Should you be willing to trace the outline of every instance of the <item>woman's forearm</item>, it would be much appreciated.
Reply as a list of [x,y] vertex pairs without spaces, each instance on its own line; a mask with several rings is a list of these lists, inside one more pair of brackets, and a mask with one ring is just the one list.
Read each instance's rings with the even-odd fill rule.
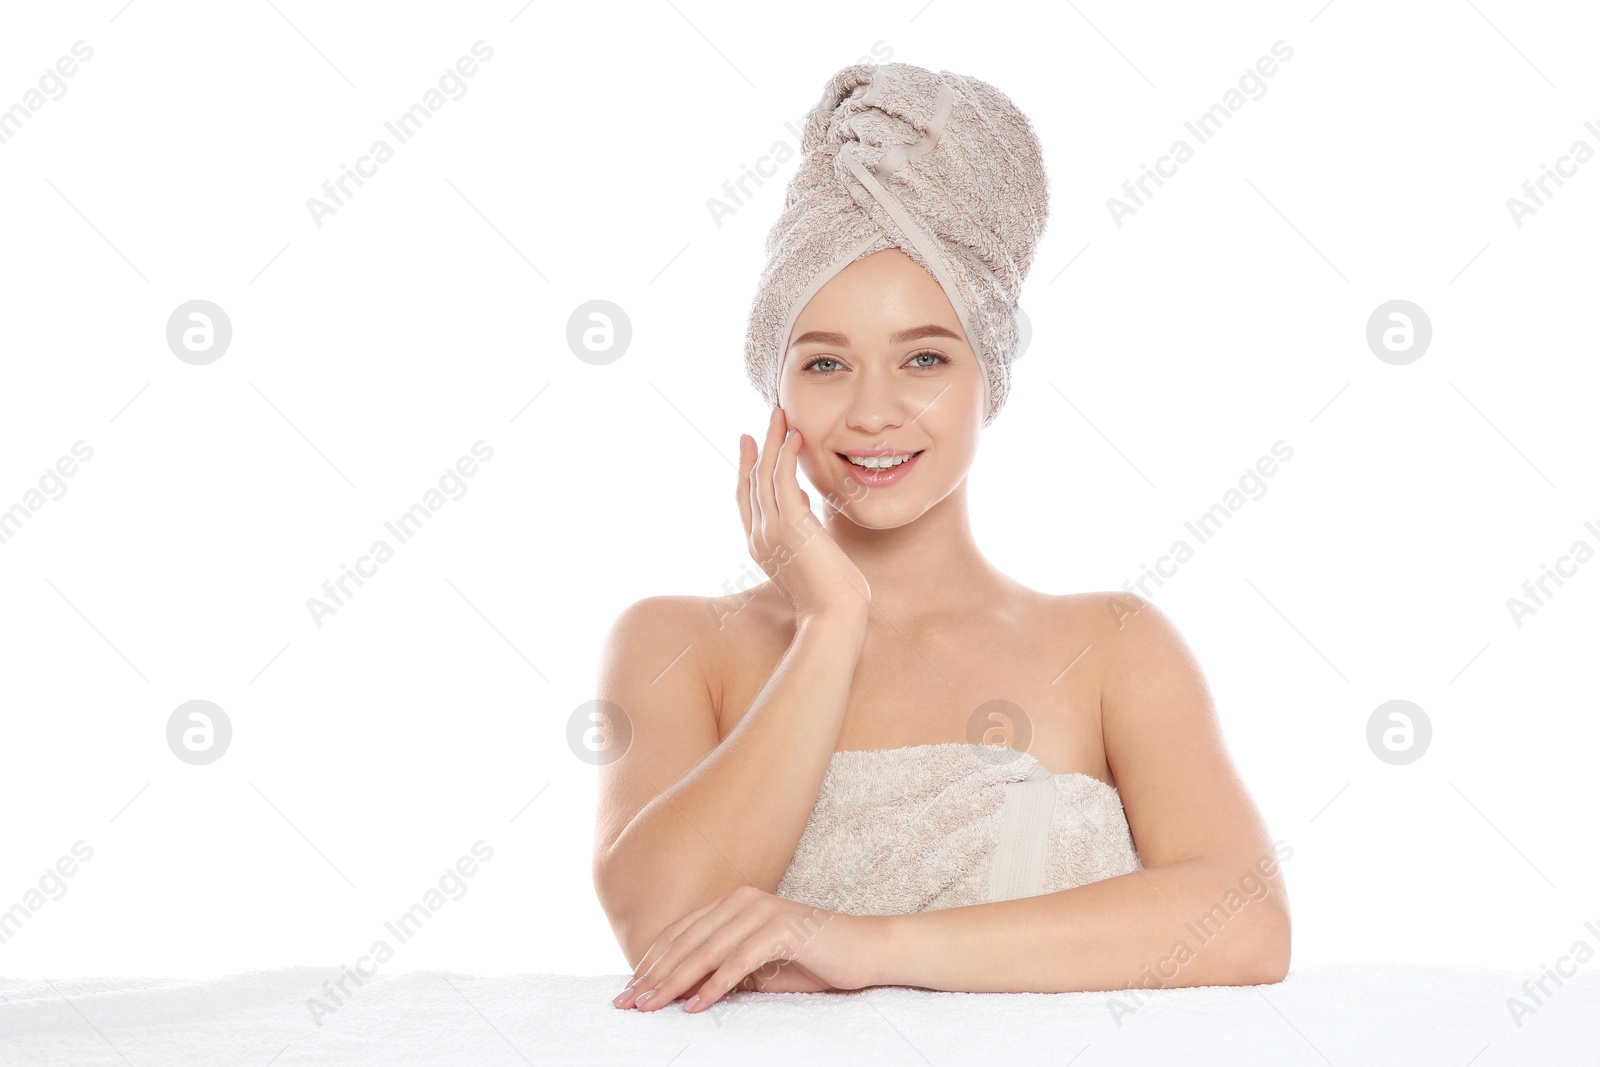
[[1164,867],[1149,868],[1059,892],[999,902],[878,918],[878,983],[967,992],[1053,992],[1153,987],[1274,983],[1285,977],[1289,963],[1289,919],[1282,877],[1271,853],[1259,857],[1197,858]]
[[750,883],[771,893],[782,878],[808,821],[842,726],[852,681],[866,633],[864,613],[811,618],[799,624],[789,648],[734,730],[694,768],[666,787],[629,822],[597,865],[597,880],[604,880],[612,914],[631,962],[639,959],[664,927],[736,887]]

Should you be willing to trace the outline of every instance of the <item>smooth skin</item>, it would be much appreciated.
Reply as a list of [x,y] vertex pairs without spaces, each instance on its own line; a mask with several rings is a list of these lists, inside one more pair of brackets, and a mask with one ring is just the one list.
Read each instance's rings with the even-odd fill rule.
[[[825,627],[858,656],[856,681],[892,693],[927,689],[927,670],[905,649],[974,648],[985,630],[1000,630],[993,652],[944,658],[943,685],[980,691],[1031,663],[1074,661],[1082,699],[1095,702],[1103,753],[1085,754],[1081,735],[1041,722],[1048,768],[1082,759],[1085,773],[1116,783],[1144,869],[1131,874],[1036,897],[898,916],[851,916],[799,904],[751,883],[722,892],[664,927],[639,960],[616,1005],[650,1012],[688,995],[687,1011],[701,1012],[735,988],[811,992],[889,983],[965,991],[1055,991],[1124,988],[1152,974],[1164,986],[1279,982],[1288,972],[1290,934],[1287,894],[1268,833],[1226,751],[1215,709],[1197,663],[1169,619],[1147,599],[1120,593],[1049,598],[1022,587],[982,558],[967,523],[966,482],[986,413],[983,373],[938,282],[904,253],[891,249],[856,261],[819,290],[797,318],[763,447],[742,437],[738,500],[753,557],[772,579],[749,598],[756,618],[792,615],[793,632]],[[856,711],[854,697],[837,739],[857,749],[960,738],[959,726]],[[837,451],[882,446],[925,451],[901,485],[869,490],[850,479]],[[1238,893],[1242,878],[1259,891],[1191,956],[1173,959],[1184,924]],[[730,707],[761,684],[729,666],[719,682]],[[798,468],[829,501],[819,525],[795,476]],[[927,325],[955,336],[895,336]],[[751,660],[754,643],[727,661]],[[721,737],[738,723],[718,723]]]

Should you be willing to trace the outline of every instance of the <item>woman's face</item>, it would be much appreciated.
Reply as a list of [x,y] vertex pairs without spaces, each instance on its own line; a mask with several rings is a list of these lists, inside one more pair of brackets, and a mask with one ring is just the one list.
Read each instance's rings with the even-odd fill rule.
[[[798,462],[812,484],[851,520],[867,528],[892,528],[914,520],[960,485],[972,463],[986,410],[986,382],[978,357],[966,343],[960,321],[939,283],[902,250],[889,248],[854,262],[830,280],[804,306],[794,324],[779,384],[779,402],[791,426],[799,429],[805,443]],[[912,461],[882,475],[850,463],[839,453],[921,453]]]

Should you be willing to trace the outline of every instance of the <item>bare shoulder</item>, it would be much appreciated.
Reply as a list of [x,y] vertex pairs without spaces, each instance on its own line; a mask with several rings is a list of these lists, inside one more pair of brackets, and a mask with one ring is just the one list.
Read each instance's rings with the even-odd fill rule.
[[1075,593],[1048,595],[1047,614],[1056,637],[1084,651],[1084,663],[1099,673],[1110,669],[1114,660],[1136,643],[1160,643],[1178,636],[1172,622],[1148,599],[1120,591],[1088,591]]
[[1120,591],[1085,591],[1065,594],[1048,594],[1049,601],[1057,610],[1065,613],[1068,619],[1082,621],[1088,619],[1091,613],[1102,615],[1110,615],[1114,603],[1119,602],[1127,610],[1134,610],[1140,598]]
[[690,595],[651,595],[633,602],[619,612],[612,624],[608,636],[608,642],[619,640],[631,644],[657,642],[674,635],[695,634],[704,630],[711,615],[706,605],[710,598]]
[[603,855],[631,820],[656,794],[654,784],[676,781],[718,744],[718,658],[705,597],[662,595],[637,600],[619,612],[606,634],[600,656],[593,725],[588,736],[597,740],[605,757],[596,759],[599,801],[596,822],[596,857]]
[[1199,662],[1173,619],[1149,599],[1130,592],[1090,594],[1088,615],[1104,653],[1099,665],[1101,716],[1107,760],[1115,776],[1140,853],[1147,866],[1157,866],[1203,855],[1253,858],[1269,848],[1263,823],[1228,750],[1219,713]]
[[1054,620],[1081,646],[1087,646],[1103,683],[1114,682],[1117,674],[1126,672],[1130,667],[1147,666],[1154,660],[1192,660],[1192,653],[1174,621],[1152,601],[1140,595],[1121,591],[1091,591],[1051,597]]
[[633,602],[618,613],[607,632],[602,668],[602,684],[612,672],[646,668],[653,665],[659,670],[665,669],[670,661],[680,663],[684,660],[704,678],[711,678],[712,654],[711,642],[715,634],[715,614],[708,604],[713,598],[690,595],[651,595]]
[[1129,714],[1129,709],[1148,708],[1151,701],[1169,699],[1181,690],[1191,702],[1198,695],[1202,704],[1207,698],[1197,662],[1173,621],[1148,598],[1121,591],[1091,591],[1051,597],[1051,620],[1059,629],[1052,642],[1065,654],[1073,655],[1073,670],[1079,674],[1084,693],[1091,694],[1098,711],[1100,734],[1107,751],[1107,762],[1115,775],[1111,735],[1118,732],[1111,719]]
[[702,682],[715,717],[720,718],[730,678],[729,672],[753,655],[752,642],[765,645],[776,636],[780,613],[774,613],[767,585],[726,596],[660,595],[646,597],[628,606],[618,616],[607,637],[606,669],[659,672],[680,667],[692,672]]

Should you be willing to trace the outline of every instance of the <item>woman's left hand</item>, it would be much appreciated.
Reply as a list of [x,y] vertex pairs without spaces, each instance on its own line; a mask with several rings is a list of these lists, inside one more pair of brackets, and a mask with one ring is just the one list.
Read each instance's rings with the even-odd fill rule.
[[664,929],[633,971],[634,985],[613,1002],[620,1008],[634,1007],[647,1012],[671,1003],[693,987],[698,987],[685,1011],[704,1011],[755,971],[755,989],[766,987],[760,978],[799,967],[804,974],[781,985],[827,989],[858,989],[873,983],[875,917],[851,915],[814,908],[747,885],[734,889]]

